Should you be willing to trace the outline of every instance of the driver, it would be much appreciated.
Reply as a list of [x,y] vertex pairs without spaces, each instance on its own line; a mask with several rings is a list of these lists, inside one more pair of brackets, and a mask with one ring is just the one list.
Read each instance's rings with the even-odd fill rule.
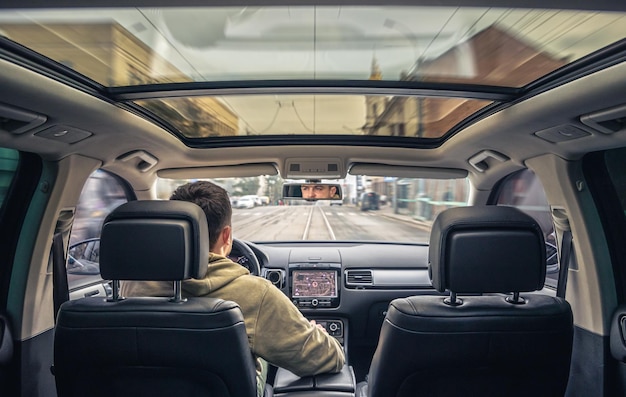
[[[313,321],[308,322],[287,296],[265,278],[252,276],[248,270],[227,258],[232,248],[231,204],[227,193],[224,189],[208,181],[200,181],[179,186],[169,199],[194,202],[201,207],[206,215],[209,227],[209,235],[210,255],[208,259],[208,271],[204,279],[183,281],[183,296],[207,296],[236,302],[242,310],[250,348],[256,360],[257,380],[257,395],[262,396],[264,392],[268,366],[267,362],[286,369],[300,376],[308,376],[326,372],[339,372],[345,363],[344,351],[337,340],[327,334],[325,329]],[[127,281],[122,283],[121,293],[125,296],[170,296],[174,293],[172,283],[155,281]]]
[[301,184],[302,197],[306,199],[329,199],[338,198],[336,186],[320,184]]

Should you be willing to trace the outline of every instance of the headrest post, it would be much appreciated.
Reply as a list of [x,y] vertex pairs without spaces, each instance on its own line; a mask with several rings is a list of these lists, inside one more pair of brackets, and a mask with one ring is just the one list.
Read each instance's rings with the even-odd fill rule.
[[463,304],[463,301],[457,297],[455,292],[450,291],[450,296],[444,299],[444,303],[451,306],[459,306]]
[[514,291],[513,296],[508,296],[506,297],[506,301],[512,304],[525,304],[526,302],[526,300],[522,297],[520,297],[520,293],[519,292],[515,292]]
[[187,300],[188,299],[182,297],[182,282],[181,280],[178,280],[174,281],[174,297],[170,299],[170,302],[179,303],[186,302]]
[[111,302],[124,300],[124,297],[120,295],[120,280],[112,280],[112,297],[108,299],[108,301],[113,301]]

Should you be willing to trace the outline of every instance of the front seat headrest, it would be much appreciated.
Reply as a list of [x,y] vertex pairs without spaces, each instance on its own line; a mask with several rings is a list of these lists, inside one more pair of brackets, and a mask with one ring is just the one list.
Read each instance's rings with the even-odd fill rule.
[[439,214],[433,224],[430,241],[429,256],[429,269],[433,287],[440,292],[447,290],[456,293],[503,293],[535,291],[543,288],[546,272],[546,250],[542,229],[533,218],[513,207],[497,206],[474,206],[448,209]]
[[113,280],[141,280],[174,281],[192,278],[200,279],[204,277],[208,268],[209,246],[209,235],[206,217],[202,209],[194,203],[178,201],[140,200],[122,204],[107,216],[103,224],[100,245],[100,270],[103,278]]

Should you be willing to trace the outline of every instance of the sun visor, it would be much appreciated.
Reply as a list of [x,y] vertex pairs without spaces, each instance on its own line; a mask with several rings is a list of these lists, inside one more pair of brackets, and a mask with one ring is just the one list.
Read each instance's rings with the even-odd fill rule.
[[399,166],[369,163],[354,163],[349,170],[349,174],[354,175],[360,175],[409,178],[447,179],[452,179],[465,178],[468,174],[467,170],[450,168],[417,167],[407,166]]
[[157,174],[160,178],[173,179],[228,178],[231,177],[251,177],[267,175],[278,175],[277,167],[272,163],[253,163],[247,164],[224,166],[196,167],[163,169],[158,171]]

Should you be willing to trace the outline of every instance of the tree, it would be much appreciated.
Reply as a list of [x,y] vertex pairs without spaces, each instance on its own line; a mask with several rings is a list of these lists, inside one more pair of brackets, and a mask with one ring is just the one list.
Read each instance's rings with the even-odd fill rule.
[[239,195],[257,195],[258,191],[260,185],[258,177],[250,177],[246,178],[240,178],[237,183],[233,184],[234,191]]
[[270,202],[273,203],[282,198],[282,187],[284,182],[282,178],[276,174],[272,176],[265,176],[265,190],[264,194],[270,198]]

